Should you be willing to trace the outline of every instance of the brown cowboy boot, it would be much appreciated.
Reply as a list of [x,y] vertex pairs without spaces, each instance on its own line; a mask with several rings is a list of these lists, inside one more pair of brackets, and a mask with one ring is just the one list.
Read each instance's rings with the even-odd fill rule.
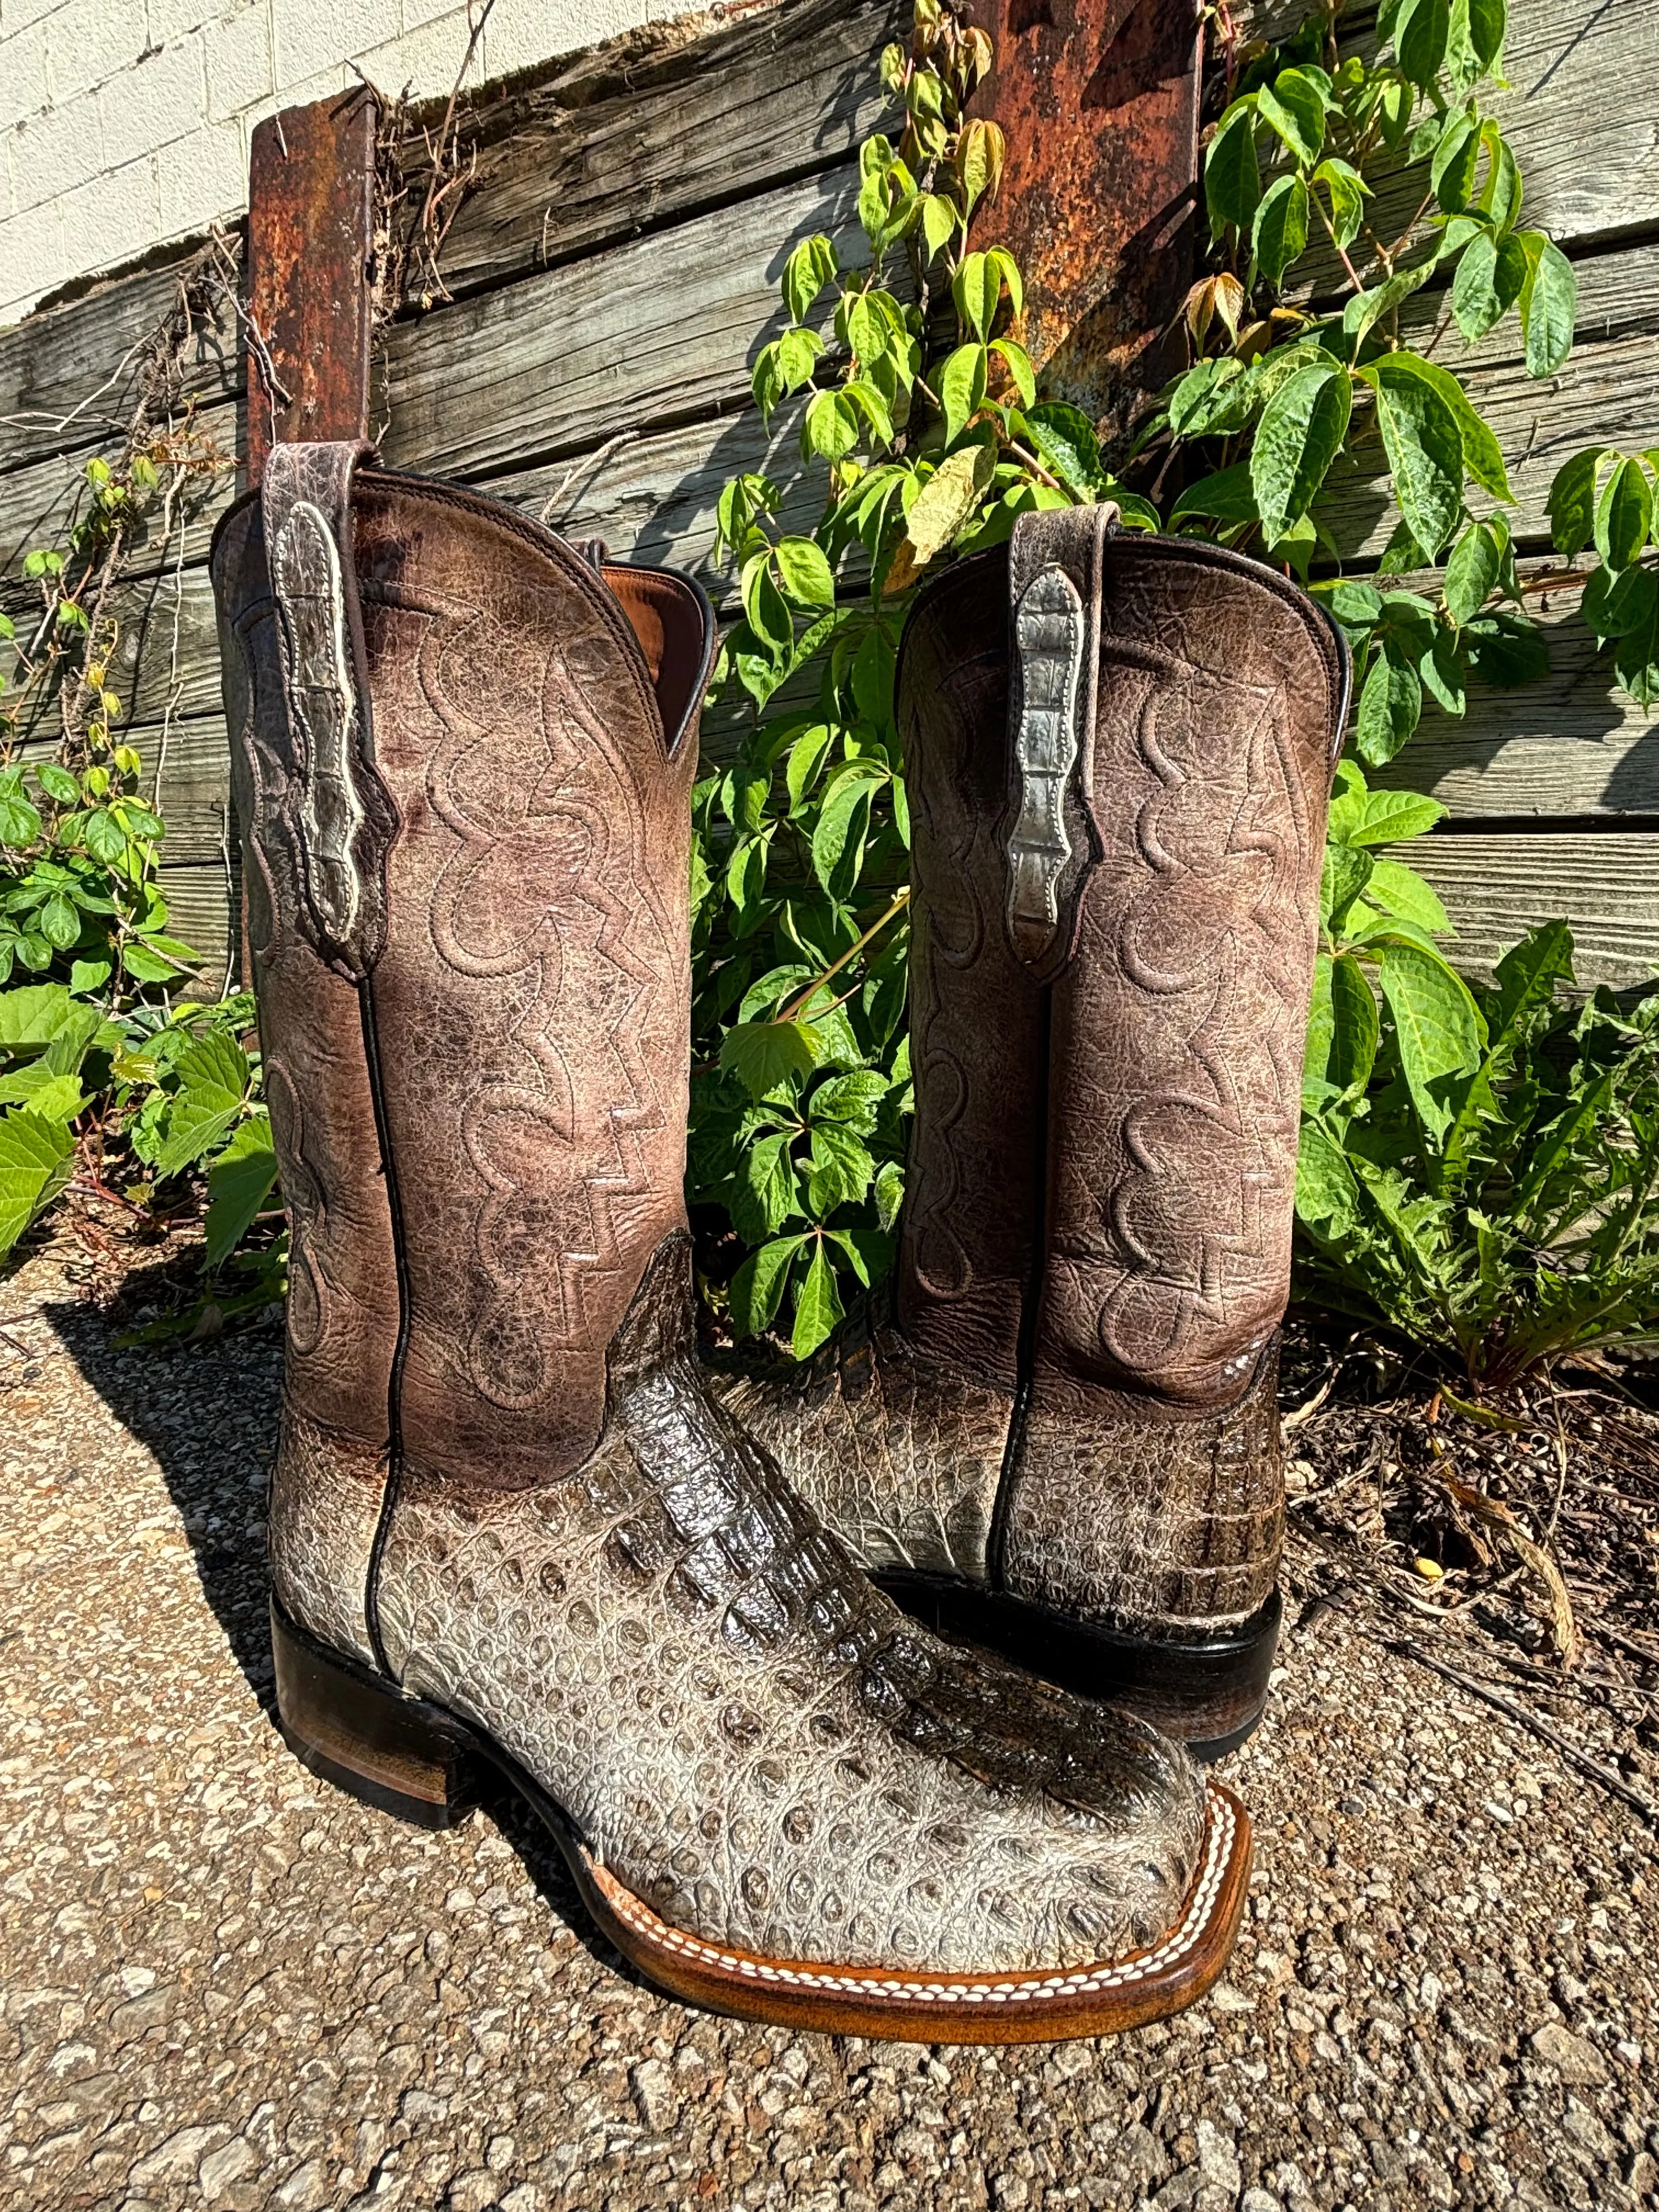
[[1287,1297],[1299,1098],[1329,780],[1346,720],[1349,665],[1339,633],[1306,595],[1265,567],[1202,542],[1115,535],[1114,510],[1092,507],[1022,517],[1011,547],[963,561],[921,593],[902,647],[898,700],[913,815],[912,1059],[917,1100],[892,1316],[848,1331],[808,1367],[721,1382],[727,1404],[877,1577],[926,1619],[1000,1647],[1054,1680],[1131,1705],[1206,1757],[1232,1747],[1260,1717],[1277,1633],[1284,1492],[1275,1390],[1278,1328]]
[[293,1231],[286,1389],[270,1524],[278,1700],[284,1734],[307,1764],[364,1798],[434,1826],[447,1824],[493,1771],[546,1821],[607,1936],[664,1987],[732,2012],[868,2034],[1004,2041],[1101,2032],[1187,2002],[1221,1969],[1242,1908],[1249,1832],[1241,1808],[1151,1729],[929,1638],[879,1594],[704,1390],[694,1356],[683,1192],[689,1043],[689,796],[713,619],[700,592],[674,574],[593,562],[503,507],[442,485],[362,468],[368,448],[319,445],[276,448],[260,494],[227,517],[214,549],[268,1096]]

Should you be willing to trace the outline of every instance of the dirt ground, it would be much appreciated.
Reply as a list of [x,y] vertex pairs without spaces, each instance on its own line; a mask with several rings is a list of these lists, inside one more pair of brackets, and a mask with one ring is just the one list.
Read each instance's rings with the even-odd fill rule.
[[[1316,1410],[1323,1352],[1308,1346],[1288,1381],[1297,1421],[1287,1628],[1267,1723],[1227,1770],[1255,1814],[1259,1852],[1244,1933],[1226,1981],[1184,2017],[1115,2039],[1001,2051],[804,2038],[695,2014],[644,1990],[592,1934],[559,1865],[511,1812],[428,1837],[345,1800],[295,1764],[273,1729],[262,1545],[265,1473],[277,1407],[278,1342],[270,1333],[162,1352],[122,1351],[61,1250],[0,1282],[0,1621],[5,1708],[0,1785],[0,2203],[113,2212],[181,2206],[530,2212],[567,2207],[1200,2207],[1603,2206],[1659,2203],[1659,2014],[1651,1966],[1659,1922],[1659,1636],[1652,1635],[1654,1422],[1576,1400],[1560,1441],[1423,1420],[1425,1391],[1350,1364]],[[1534,1531],[1550,1517],[1572,1624],[1497,1516],[1458,1498],[1481,1480]],[[1583,1656],[1565,1669],[1553,1646],[1583,1629]]]

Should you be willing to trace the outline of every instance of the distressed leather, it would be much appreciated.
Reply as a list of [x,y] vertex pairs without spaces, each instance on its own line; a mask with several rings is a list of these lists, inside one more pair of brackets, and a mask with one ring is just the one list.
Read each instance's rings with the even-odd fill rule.
[[[1273,1394],[1277,1329],[1286,1301],[1301,1074],[1330,771],[1346,714],[1347,664],[1334,630],[1304,593],[1266,568],[1195,541],[1112,535],[1104,509],[1022,517],[1012,547],[959,563],[922,593],[906,628],[898,696],[915,825],[911,986],[918,1101],[901,1236],[899,1332],[875,1333],[860,1400],[838,1350],[827,1397],[775,1376],[731,1385],[732,1405],[871,1565],[927,1563],[1064,1615],[1152,1639],[1220,1630],[1256,1613],[1273,1590],[1283,1529],[1282,1455]],[[965,1462],[979,1518],[997,1529],[990,1557],[938,1542],[939,1499]],[[900,1400],[921,1364],[931,1403],[920,1447],[899,1448],[877,1408]],[[988,1382],[1010,1393],[997,1453]],[[948,1474],[928,1459],[933,1437],[956,1463]]]
[[[347,1650],[367,1643],[396,1681],[487,1730],[557,1800],[604,1865],[676,1925],[708,1940],[809,1961],[1000,1971],[1077,1965],[1151,1943],[1177,1918],[1200,1856],[1203,1796],[1186,1755],[1153,1733],[922,1636],[869,1585],[848,1553],[709,1395],[693,1356],[683,1182],[689,1038],[688,802],[707,637],[689,587],[593,569],[548,534],[469,495],[364,470],[348,490],[362,646],[335,760],[376,779],[397,825],[386,848],[337,836],[335,849],[385,870],[385,934],[356,992],[305,933],[306,736],[268,587],[258,503],[234,510],[216,540],[213,570],[243,700],[233,720],[262,896],[251,910],[266,1052],[278,1066],[310,1067],[325,1023],[333,1089],[301,1085],[278,1141],[283,1175],[321,1162],[307,1248],[351,1264],[386,1360],[356,1383],[356,1423],[325,1417],[293,1360],[272,1524],[278,1595],[301,1626]],[[335,1221],[336,1198],[377,1190],[372,1267]],[[276,943],[319,991],[275,991]],[[337,963],[353,940],[320,929]]]

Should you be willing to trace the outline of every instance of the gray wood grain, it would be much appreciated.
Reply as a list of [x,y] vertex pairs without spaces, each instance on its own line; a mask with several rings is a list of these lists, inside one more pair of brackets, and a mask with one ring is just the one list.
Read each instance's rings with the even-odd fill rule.
[[856,179],[846,171],[798,184],[392,328],[386,354],[390,422],[381,443],[389,463],[472,479],[594,447],[616,432],[690,420],[745,397],[753,354],[782,324],[776,283],[794,241],[821,230],[852,252]]
[[[1471,685],[1465,715],[1461,720],[1431,705],[1416,735],[1387,768],[1369,772],[1374,785],[1430,793],[1457,819],[1659,815],[1659,725],[1615,689],[1609,654],[1602,653],[1578,612],[1582,589],[1571,586],[1544,595],[1528,594],[1528,611],[1539,618],[1547,635],[1553,665],[1547,678],[1512,690]],[[1547,575],[1552,564],[1538,560],[1520,564],[1523,583]],[[1431,580],[1418,576],[1401,581],[1422,586]]]
[[[454,297],[529,275],[718,203],[735,200],[848,158],[890,106],[878,82],[878,55],[887,40],[909,38],[908,0],[793,0],[691,38],[676,23],[649,24],[629,37],[549,67],[541,82],[476,102],[461,119],[462,138],[479,146],[476,173],[440,253],[440,276]],[[406,169],[409,204],[417,214],[429,179],[428,165],[418,157]]]
[[[23,555],[35,546],[61,545],[86,503],[85,466],[94,454],[112,462],[121,451],[119,439],[102,439],[88,449],[42,458],[0,477],[0,580],[14,574]],[[183,527],[183,561],[189,566],[204,560],[214,526],[237,495],[236,470],[228,467],[215,477],[187,479],[178,507]],[[161,534],[161,507],[157,500],[130,535],[122,565],[128,577],[143,577],[179,559],[179,544]],[[225,400],[202,406],[197,416],[198,428],[230,459],[241,452],[240,402]]]
[[228,963],[237,956],[240,898],[240,876],[234,868],[228,878],[222,859],[192,865],[164,865],[158,872],[161,889],[169,908],[169,932],[191,945],[203,958],[202,978],[187,996],[217,996],[222,988]]
[[1604,982],[1618,989],[1650,982],[1659,967],[1658,838],[1640,833],[1557,835],[1544,833],[1487,834],[1432,835],[1391,850],[1426,877],[1442,896],[1458,933],[1446,948],[1458,964],[1485,971],[1532,926],[1564,916],[1574,931],[1578,982],[1586,988]]
[[[102,283],[81,299],[27,317],[0,333],[0,471],[9,472],[47,455],[94,447],[129,419],[137,403],[143,346],[163,322],[177,300],[179,274],[193,257],[187,252],[159,266]],[[223,311],[200,321],[185,352],[180,387],[185,395],[222,398],[236,394],[242,387],[241,362],[233,316]]]

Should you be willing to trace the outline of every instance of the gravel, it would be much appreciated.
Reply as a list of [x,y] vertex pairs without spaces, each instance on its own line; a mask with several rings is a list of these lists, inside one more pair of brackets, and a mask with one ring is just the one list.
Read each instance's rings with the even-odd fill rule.
[[[805,2037],[700,2015],[648,1993],[592,1934],[557,1861],[510,1808],[441,1837],[415,1832],[328,1790],[289,1757],[272,1726],[261,1522],[280,1366],[272,1336],[223,1340],[168,1353],[118,1351],[62,1249],[32,1258],[0,1286],[0,1632],[6,1655],[0,1771],[0,2203],[69,2212],[406,2207],[406,2212],[551,2212],[558,2207],[786,2206],[797,2212],[867,2212],[867,2207],[1193,2207],[1202,2212],[1505,2204],[1623,2208],[1659,2202],[1659,2024],[1651,1979],[1659,1881],[1654,1832],[1526,1727],[1389,1648],[1390,1622],[1297,1538],[1281,1666],[1267,1725],[1228,1768],[1256,1815],[1259,1853],[1245,1929],[1226,1981],[1185,2016],[1116,2039],[995,2051]],[[1634,1772],[1623,1722],[1584,1698],[1569,1733],[1607,1771]],[[1466,1641],[1456,1665],[1480,1676],[1495,1663]],[[1316,1422],[1297,1444],[1318,1479]]]

